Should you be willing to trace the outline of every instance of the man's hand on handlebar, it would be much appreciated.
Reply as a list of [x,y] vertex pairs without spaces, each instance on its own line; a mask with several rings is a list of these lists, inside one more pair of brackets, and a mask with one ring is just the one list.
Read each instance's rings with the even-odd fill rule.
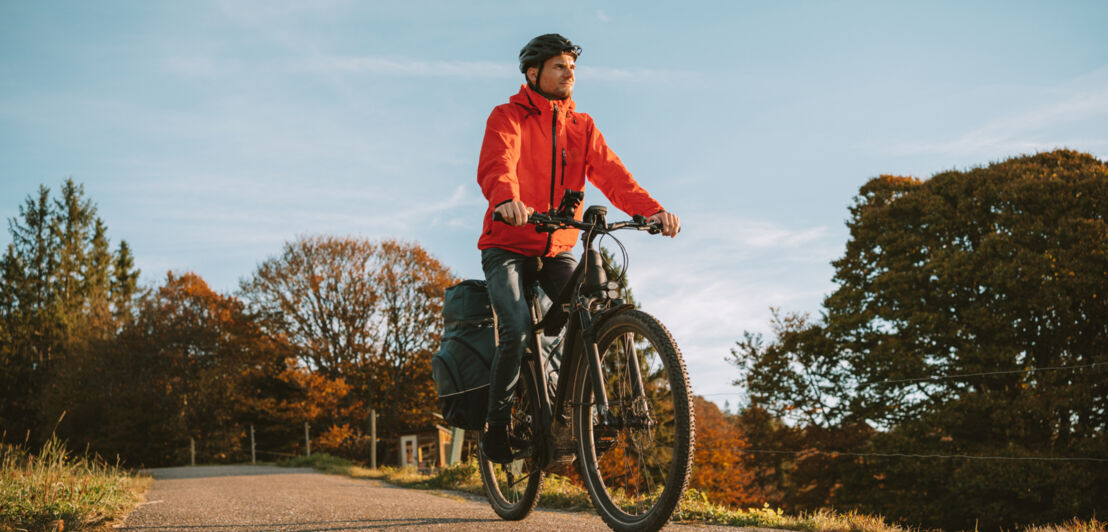
[[496,207],[495,212],[501,216],[506,223],[515,226],[521,226],[527,223],[529,215],[534,212],[534,209],[528,207],[521,201],[516,200],[503,203]]
[[649,217],[648,222],[654,222],[662,224],[662,233],[664,236],[675,237],[680,230],[680,225],[679,218],[672,213],[667,212],[663,210]]
[[555,213],[546,214],[537,212],[520,201],[509,201],[501,204],[494,209],[493,220],[515,226],[521,226],[527,223],[536,224],[536,232],[552,232],[559,229],[574,228],[605,233],[620,229],[632,227],[647,230],[652,234],[660,234],[673,237],[680,231],[679,217],[666,211],[661,211],[646,219],[640,215],[635,215],[633,220],[602,225],[595,225],[591,222],[586,222]]

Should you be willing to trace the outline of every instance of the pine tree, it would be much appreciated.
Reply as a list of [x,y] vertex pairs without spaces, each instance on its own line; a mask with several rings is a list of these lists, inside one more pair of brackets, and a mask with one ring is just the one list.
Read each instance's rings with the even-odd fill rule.
[[114,256],[112,267],[111,290],[111,301],[113,314],[117,322],[122,323],[126,322],[130,315],[132,304],[136,295],[138,279],[141,271],[135,267],[130,248],[126,241],[122,240]]
[[[28,197],[20,207],[19,216],[8,220],[12,240],[2,260],[0,294],[0,386],[4,393],[0,409],[0,420],[10,437],[22,439],[30,429],[51,427],[68,405],[67,400],[80,397],[80,375],[93,341],[109,340],[119,327],[110,311],[134,295],[136,275],[125,243],[116,257],[111,254],[106,225],[96,215],[96,205],[85,195],[83,186],[69,179],[63,183],[58,199],[52,199],[49,187],[40,186],[37,194]],[[44,437],[45,433],[31,433],[31,438]],[[114,275],[121,288],[116,291]]]

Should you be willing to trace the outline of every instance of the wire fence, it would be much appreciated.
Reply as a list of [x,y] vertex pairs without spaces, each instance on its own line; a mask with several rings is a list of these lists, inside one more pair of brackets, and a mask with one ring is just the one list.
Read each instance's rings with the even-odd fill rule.
[[1101,366],[1108,366],[1108,362],[1094,362],[1089,364],[1070,366],[1034,367],[1015,370],[1005,370],[937,376],[899,379],[879,381],[883,383],[900,383],[955,379],[972,377],[1017,374],[1029,374],[1041,372],[1056,371],[1072,371],[1082,369],[1089,369]]
[[[940,375],[876,381],[875,384],[886,384],[918,382],[957,379],[973,377],[1018,374],[1032,374],[1040,372],[1061,371],[1073,371],[1085,369],[1093,369],[1099,367],[1108,367],[1108,361],[1097,361],[1087,364],[1064,366],[1030,367],[1019,369],[955,374],[947,375]],[[718,392],[720,393],[699,394],[703,396],[744,395],[743,392]]]
[[378,435],[376,409],[369,409],[368,432],[359,432],[338,441],[322,432],[315,432],[312,423],[247,425],[229,432],[238,433],[238,437],[230,437],[227,431],[212,437],[183,437],[171,446],[179,452],[176,458],[186,464],[196,465],[197,461],[222,463],[240,461],[256,464],[262,456],[274,461],[326,453],[366,463],[373,469],[380,464],[400,464],[399,446],[401,438],[396,434]]
[[[827,449],[814,449],[794,450],[739,449],[739,452],[747,454],[774,454],[800,456],[825,455],[834,457],[841,456],[930,459],[958,459],[996,461],[1051,462],[1083,462],[1108,463],[1108,458],[1088,457],[1039,457],[991,456],[956,454],[924,454],[904,452],[872,453],[825,450]],[[971,377],[1034,373],[1054,371],[1073,371],[1108,366],[1108,362],[1097,361],[1088,364],[1065,366],[1031,367],[1015,370],[1004,370],[923,377],[877,381],[879,383],[903,383],[965,378]],[[698,394],[703,397],[720,396],[744,396],[746,392],[717,392],[719,393]]]
[[879,457],[933,459],[958,459],[1004,461],[1031,461],[1054,462],[1108,462],[1108,458],[1082,457],[1023,457],[1001,456],[988,456],[957,454],[948,455],[936,454],[924,454],[900,452],[882,453],[871,453],[824,450],[820,449],[788,450],[738,449],[740,453],[755,454],[776,454],[800,456],[819,455],[825,455],[835,457],[841,456],[864,457]]

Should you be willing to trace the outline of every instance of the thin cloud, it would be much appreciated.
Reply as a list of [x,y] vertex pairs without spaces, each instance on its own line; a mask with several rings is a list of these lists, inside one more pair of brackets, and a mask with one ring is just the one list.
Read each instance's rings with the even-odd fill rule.
[[[748,265],[728,265],[726,254],[705,250],[695,257],[667,258],[665,264],[655,264],[638,260],[630,273],[634,293],[646,311],[658,317],[672,333],[685,357],[694,391],[698,393],[717,393],[731,391],[731,382],[740,375],[724,363],[736,341],[747,331],[770,336],[771,307],[781,308],[787,312],[815,312],[822,298],[834,289],[830,279],[832,272],[825,257],[812,256],[802,263],[774,263],[775,268],[759,270]],[[698,262],[710,262],[705,271],[690,272]],[[773,263],[776,252],[768,252],[757,258]],[[673,253],[667,257],[678,257],[682,253]],[[633,250],[639,257],[647,254]]]
[[688,245],[695,247],[707,247],[727,254],[743,250],[753,250],[766,251],[796,249],[810,249],[813,244],[826,240],[830,233],[829,227],[823,226],[792,228],[766,220],[737,219],[726,215],[704,214],[698,213],[682,220],[682,225],[688,227],[690,235]]
[[619,68],[588,66],[578,66],[579,77],[591,80],[615,82],[626,82],[649,81],[657,82],[662,81],[690,80],[699,77],[698,73],[690,71],[649,69],[643,68]]
[[831,261],[841,250],[843,238],[824,226],[789,227],[766,220],[742,219],[718,213],[689,213],[682,218],[683,233],[674,240],[633,235],[622,238],[630,253],[631,262],[628,274],[636,299],[669,328],[685,356],[694,390],[698,393],[720,393],[732,390],[731,382],[740,374],[723,363],[735,341],[741,339],[744,331],[768,334],[772,317],[770,307],[778,307],[788,312],[815,312],[824,296],[833,290]]
[[371,74],[404,77],[451,77],[474,78],[506,78],[520,75],[512,64],[481,61],[427,61],[366,56],[319,56],[297,63],[292,70],[340,73]]
[[1079,149],[1102,148],[1108,146],[1108,137],[1098,138],[1060,138],[1051,129],[1084,121],[1108,119],[1108,69],[1100,69],[1052,90],[1067,95],[1062,99],[993,120],[950,139],[867,144],[868,148],[896,155],[946,154],[963,155],[987,153],[1001,153],[1046,151],[1060,147],[1074,147]]
[[[1079,95],[1070,99],[988,123],[949,141],[907,143],[901,144],[898,151],[908,155],[942,153],[968,154],[994,150],[1007,151],[1024,151],[1047,150],[1070,143],[1066,141],[1041,141],[1028,138],[1042,133],[1044,129],[1058,125],[1108,115],[1108,88],[1091,93]],[[1094,141],[1103,145],[1104,139]]]
[[[282,67],[274,64],[274,67],[294,74],[307,73],[343,76],[348,75],[369,75],[402,78],[506,79],[521,78],[517,64],[506,62],[454,60],[424,60],[404,58],[369,56],[350,56],[315,54],[308,57],[292,61]],[[270,65],[244,64],[220,58],[199,56],[175,56],[163,60],[163,69],[173,75],[188,78],[208,78],[240,73],[245,69],[268,70]],[[579,78],[604,82],[620,82],[694,80],[699,74],[690,71],[664,70],[641,68],[618,68],[598,66],[579,66]]]
[[[369,56],[334,56],[320,55],[296,63],[289,68],[294,71],[322,72],[340,74],[369,74],[399,77],[439,77],[481,79],[508,79],[520,77],[517,64],[505,62],[446,60],[428,61],[423,60]],[[582,79],[612,82],[629,82],[651,80],[686,80],[696,76],[695,72],[632,68],[616,68],[592,66],[581,66],[577,69]]]
[[182,77],[190,78],[197,77],[208,78],[222,76],[232,71],[227,62],[217,60],[211,57],[194,57],[171,57],[164,60],[163,67],[168,73]]
[[222,14],[232,19],[253,24],[270,24],[280,21],[295,20],[307,14],[331,13],[339,11],[345,11],[355,3],[350,0],[297,0],[278,2],[266,0],[253,0],[249,1],[235,0],[220,0],[216,4]]

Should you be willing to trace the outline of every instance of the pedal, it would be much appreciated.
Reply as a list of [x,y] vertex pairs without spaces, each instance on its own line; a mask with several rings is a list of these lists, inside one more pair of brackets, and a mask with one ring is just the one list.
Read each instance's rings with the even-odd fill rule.
[[558,464],[569,464],[574,462],[576,458],[576,450],[571,447],[569,448],[555,448],[554,454],[553,463]]
[[518,451],[513,451],[512,458],[515,460],[529,458],[534,455],[534,447],[531,441],[521,438],[515,436],[509,435],[509,446],[513,449],[518,449]]
[[594,446],[598,456],[603,454],[616,445],[619,435],[619,430],[613,427],[595,426],[593,430]]
[[533,447],[529,447],[516,452],[513,452],[512,457],[513,461],[516,460],[525,459],[529,458],[533,456]]

